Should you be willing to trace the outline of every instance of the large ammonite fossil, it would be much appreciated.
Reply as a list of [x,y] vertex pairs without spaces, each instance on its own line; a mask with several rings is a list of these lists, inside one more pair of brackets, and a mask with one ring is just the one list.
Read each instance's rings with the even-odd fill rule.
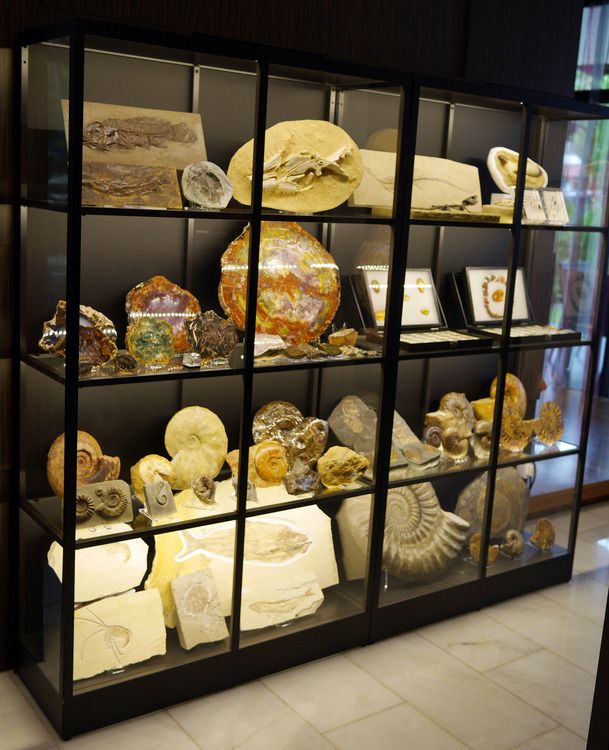
[[[298,345],[318,339],[332,322],[340,300],[340,279],[337,265],[332,257],[314,237],[294,222],[261,222],[260,253],[256,321],[256,332],[277,335],[290,344]],[[219,288],[219,299],[225,314],[233,320],[238,329],[244,330],[247,286],[250,230],[248,226],[228,247],[221,259],[221,276]]]
[[560,440],[564,432],[564,422],[562,412],[559,406],[554,402],[546,402],[541,407],[540,414],[536,429],[538,439],[542,442],[548,445],[552,445]]
[[[410,583],[417,583],[435,578],[442,574],[460,553],[466,540],[469,524],[454,514],[443,510],[430,482],[388,489],[383,550],[383,565],[390,574]],[[345,500],[340,511],[339,528],[353,537],[365,557],[368,543],[371,496],[363,496]]]
[[[78,431],[77,440],[77,487],[102,481],[118,479],[120,471],[120,458],[104,455],[98,442],[93,436],[84,431]],[[64,491],[64,461],[65,439],[63,433],[54,440],[49,450],[47,458],[47,478],[53,492],[59,497],[63,497]],[[83,513],[87,512],[83,509]]]

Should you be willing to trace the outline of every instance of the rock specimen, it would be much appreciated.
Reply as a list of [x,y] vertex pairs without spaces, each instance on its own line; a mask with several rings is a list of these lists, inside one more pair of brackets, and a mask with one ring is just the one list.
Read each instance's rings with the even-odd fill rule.
[[212,310],[208,310],[185,322],[188,340],[193,349],[200,354],[203,360],[228,357],[239,341],[239,337],[235,325],[231,320],[223,319]]
[[555,531],[551,522],[547,519],[544,518],[537,521],[535,532],[530,536],[530,542],[540,550],[543,552],[551,551],[555,541]]
[[144,485],[151,484],[165,479],[173,487],[176,481],[176,475],[173,467],[170,461],[166,458],[162,456],[154,454],[149,454],[141,459],[132,467],[130,472],[131,478],[131,483],[138,498],[143,502],[145,502]]
[[208,571],[200,571],[179,576],[172,580],[171,587],[177,614],[177,627],[180,644],[184,649],[188,650],[201,643],[217,642],[229,636],[229,632],[221,608],[213,575]]
[[[491,539],[501,541],[509,530],[523,531],[528,511],[530,496],[529,490],[514,467],[506,467],[498,470],[496,477],[493,501],[493,510],[491,522]],[[470,533],[480,532],[486,505],[486,498],[488,474],[482,473],[459,493],[455,513],[468,522],[471,526]]]
[[142,206],[154,208],[182,209],[182,203],[175,169],[168,167],[95,163],[84,161],[83,165],[82,190],[82,204],[86,205],[119,207],[130,206]]
[[154,656],[166,654],[166,634],[159,591],[150,590],[124,594],[100,600],[76,610],[74,616],[74,663],[73,676],[74,680],[84,679],[109,670],[123,668],[131,664],[144,661]]
[[369,463],[367,458],[346,447],[334,446],[318,459],[317,468],[322,484],[329,489],[337,489],[358,480],[368,467]]
[[202,473],[214,479],[221,469],[227,455],[228,441],[223,424],[217,415],[208,409],[198,406],[189,406],[177,412],[168,423],[165,432],[165,446],[168,453],[172,458],[172,467],[176,475],[175,486],[181,489],[190,488],[193,480]]
[[233,191],[232,185],[227,176],[220,167],[210,161],[200,161],[200,162],[187,165],[183,172],[181,183],[183,192],[186,199],[197,206],[209,209],[221,209],[226,207],[230,201]]
[[[147,569],[148,545],[141,539],[131,539],[79,549],[75,551],[75,603],[86,602],[121,593],[140,585]],[[63,564],[63,548],[56,542],[52,542],[47,557],[48,562],[60,581],[62,580]],[[91,536],[99,536],[92,530]],[[124,529],[130,530],[125,524]]]
[[341,346],[353,346],[356,344],[358,335],[356,330],[352,328],[343,328],[328,335],[328,340],[330,344]]
[[117,479],[110,481],[104,481],[96,483],[83,485],[78,488],[76,499],[76,521],[78,526],[85,527],[111,523],[130,523],[133,519],[133,509],[130,489],[128,484],[121,480]]
[[328,435],[328,422],[314,417],[304,417],[298,408],[289,402],[281,401],[272,401],[261,407],[254,416],[252,427],[252,433],[255,443],[270,440],[277,442],[284,446],[288,460],[288,466],[291,467],[298,458],[308,465],[312,465],[322,454],[326,446]]
[[[79,310],[79,359],[88,361],[93,368],[111,360],[117,353],[116,343],[117,333],[113,322],[103,314],[91,307],[80,305]],[[43,350],[60,357],[65,357],[66,331],[66,300],[59,300],[53,317],[48,321],[44,321],[42,336],[38,344]]]
[[[466,540],[469,524],[454,514],[442,510],[431,483],[423,483],[396,488],[390,488],[388,492],[383,549],[383,566],[392,574],[410,583],[417,583],[436,578],[445,572],[461,551]],[[370,514],[372,498],[367,495],[344,500],[336,517],[339,527],[346,573],[349,579],[364,577],[367,557]]]
[[[262,205],[287,211],[306,213],[329,210],[343,203],[360,183],[363,171],[358,147],[345,131],[329,122],[318,120],[300,120],[279,123],[265,130],[265,145]],[[247,206],[251,203],[253,151],[253,140],[249,140],[233,155],[228,170],[228,177],[233,182],[235,199]]]
[[280,336],[270,334],[256,333],[255,335],[254,350],[254,357],[268,356],[279,353],[286,349],[286,344]]
[[288,474],[285,475],[282,479],[283,484],[290,494],[316,493],[320,486],[320,479],[319,474],[312,469],[309,464],[297,457],[293,463]]
[[[494,147],[489,150],[487,158],[487,166],[493,180],[501,192],[513,194],[515,190],[517,180],[519,153],[506,147]],[[526,166],[525,187],[529,189],[538,189],[548,186],[548,174],[542,167],[531,159],[527,159]]]
[[[103,455],[100,445],[94,437],[85,431],[78,431],[77,440],[77,474],[76,483],[77,487],[88,484],[118,479],[120,471],[120,458]],[[65,439],[63,432],[52,444],[49,450],[47,458],[47,479],[52,490],[58,497],[62,498],[64,493],[64,461]]]
[[163,320],[150,317],[140,317],[127,326],[126,345],[130,353],[143,364],[150,366],[163,366],[169,363],[174,353],[174,338],[171,326]]
[[323,604],[324,596],[314,573],[307,574],[286,578],[276,577],[270,584],[248,589],[244,591],[241,610],[241,626],[243,630],[269,627],[293,620],[314,613]]
[[[319,338],[333,320],[340,300],[340,279],[337,265],[332,257],[315,238],[295,222],[261,222],[260,253],[256,321],[256,332],[277,335],[289,344],[299,345]],[[239,330],[244,330],[249,250],[249,225],[228,247],[221,259],[221,276],[219,290],[219,301],[226,315],[232,319]]]
[[136,373],[139,368],[138,360],[132,355],[128,353],[119,353],[114,359],[115,370],[120,373],[131,374]]
[[[174,339],[174,350],[179,352],[189,349],[186,330],[183,324],[202,312],[198,301],[191,293],[170,281],[162,275],[157,275],[133,287],[126,296],[126,311],[131,325],[143,317],[151,318],[167,322],[171,327]],[[136,352],[129,350],[137,356]]]

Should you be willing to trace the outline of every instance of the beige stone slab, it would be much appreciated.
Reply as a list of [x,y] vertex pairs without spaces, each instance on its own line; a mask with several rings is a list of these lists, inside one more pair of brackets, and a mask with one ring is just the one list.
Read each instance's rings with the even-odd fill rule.
[[287,622],[314,613],[323,603],[324,597],[314,573],[282,579],[280,575],[269,582],[256,575],[256,570],[250,567],[243,582],[241,617],[241,630],[247,630],[267,627]]
[[144,661],[154,656],[166,654],[166,636],[161,599],[158,590],[152,589],[104,599],[76,610],[74,617],[74,680],[83,679],[110,670],[123,668],[131,664]]
[[[85,133],[90,133],[83,146],[83,161],[146,166],[162,166],[182,169],[189,164],[207,159],[200,113],[190,113],[85,101],[83,109],[83,125]],[[68,131],[68,101],[61,99],[66,134]],[[96,132],[91,132],[97,122]]]
[[349,199],[349,204],[358,207],[374,207],[391,209],[393,205],[394,187],[396,168],[396,153],[370,150],[366,149],[360,149],[363,167],[363,176],[361,182]]
[[474,166],[446,159],[416,155],[414,165],[411,207],[421,209],[439,209],[449,205],[455,207],[467,200],[468,211],[482,212],[481,192],[478,168]]
[[199,644],[220,641],[227,637],[229,633],[225,620],[222,614],[216,586],[211,571],[197,571],[177,577],[170,582],[177,615],[177,627],[179,639],[181,646],[188,650]]
[[[78,549],[75,554],[75,603],[92,601],[117,594],[139,586],[146,572],[147,567],[148,545],[141,539],[132,539],[103,545]],[[52,542],[47,557],[50,566],[61,581],[63,568],[63,548],[56,542]]]

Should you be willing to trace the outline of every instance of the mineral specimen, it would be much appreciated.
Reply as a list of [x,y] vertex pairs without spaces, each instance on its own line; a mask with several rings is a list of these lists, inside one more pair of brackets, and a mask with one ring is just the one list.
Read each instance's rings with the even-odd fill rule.
[[149,366],[163,366],[169,363],[174,353],[174,337],[172,328],[165,320],[149,317],[140,317],[127,326],[126,345],[130,353],[140,361]]
[[209,161],[202,161],[186,166],[183,172],[181,183],[184,196],[192,203],[200,207],[211,209],[221,209],[226,207],[230,201],[233,191],[232,185],[227,176],[219,166]]
[[[337,266],[332,257],[314,237],[294,222],[261,222],[260,252],[256,322],[256,333],[276,334],[289,344],[297,345],[316,340],[331,323],[340,302],[340,280]],[[244,330],[249,249],[249,225],[228,247],[221,259],[221,272],[219,299],[225,313],[232,319],[239,330]]]
[[328,335],[328,340],[330,344],[338,346],[353,346],[356,344],[358,335],[356,330],[352,328],[343,328]]
[[200,354],[202,359],[226,358],[240,340],[235,325],[231,320],[223,319],[212,310],[208,310],[185,322],[188,340],[193,349]]
[[137,372],[139,368],[139,364],[136,358],[130,354],[126,353],[120,353],[114,359],[114,365],[117,372],[133,374]]
[[341,446],[334,446],[318,459],[317,468],[322,484],[329,489],[336,489],[356,481],[367,470],[369,463],[368,459],[352,450]]
[[282,481],[289,494],[314,493],[319,489],[320,483],[320,479],[319,474],[312,469],[309,464],[298,458],[294,462],[289,473],[282,478]]
[[126,311],[131,325],[143,317],[153,318],[161,321],[166,321],[171,327],[174,338],[174,349],[179,352],[189,349],[184,323],[194,317],[201,312],[199,302],[191,293],[170,281],[162,275],[157,275],[133,287],[126,296]]

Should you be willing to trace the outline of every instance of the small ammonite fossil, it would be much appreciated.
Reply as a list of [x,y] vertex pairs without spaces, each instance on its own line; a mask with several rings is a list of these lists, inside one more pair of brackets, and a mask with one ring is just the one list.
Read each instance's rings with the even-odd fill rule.
[[126,510],[129,500],[125,491],[119,487],[112,487],[106,490],[98,490],[97,494],[100,496],[100,501],[96,507],[96,512],[104,518],[114,518],[119,516]]
[[92,517],[95,511],[95,504],[89,496],[82,494],[78,494],[76,498],[76,517],[77,523],[81,523]]
[[211,477],[201,474],[194,479],[192,483],[192,489],[197,498],[202,502],[208,504],[213,504],[215,501],[216,483]]

